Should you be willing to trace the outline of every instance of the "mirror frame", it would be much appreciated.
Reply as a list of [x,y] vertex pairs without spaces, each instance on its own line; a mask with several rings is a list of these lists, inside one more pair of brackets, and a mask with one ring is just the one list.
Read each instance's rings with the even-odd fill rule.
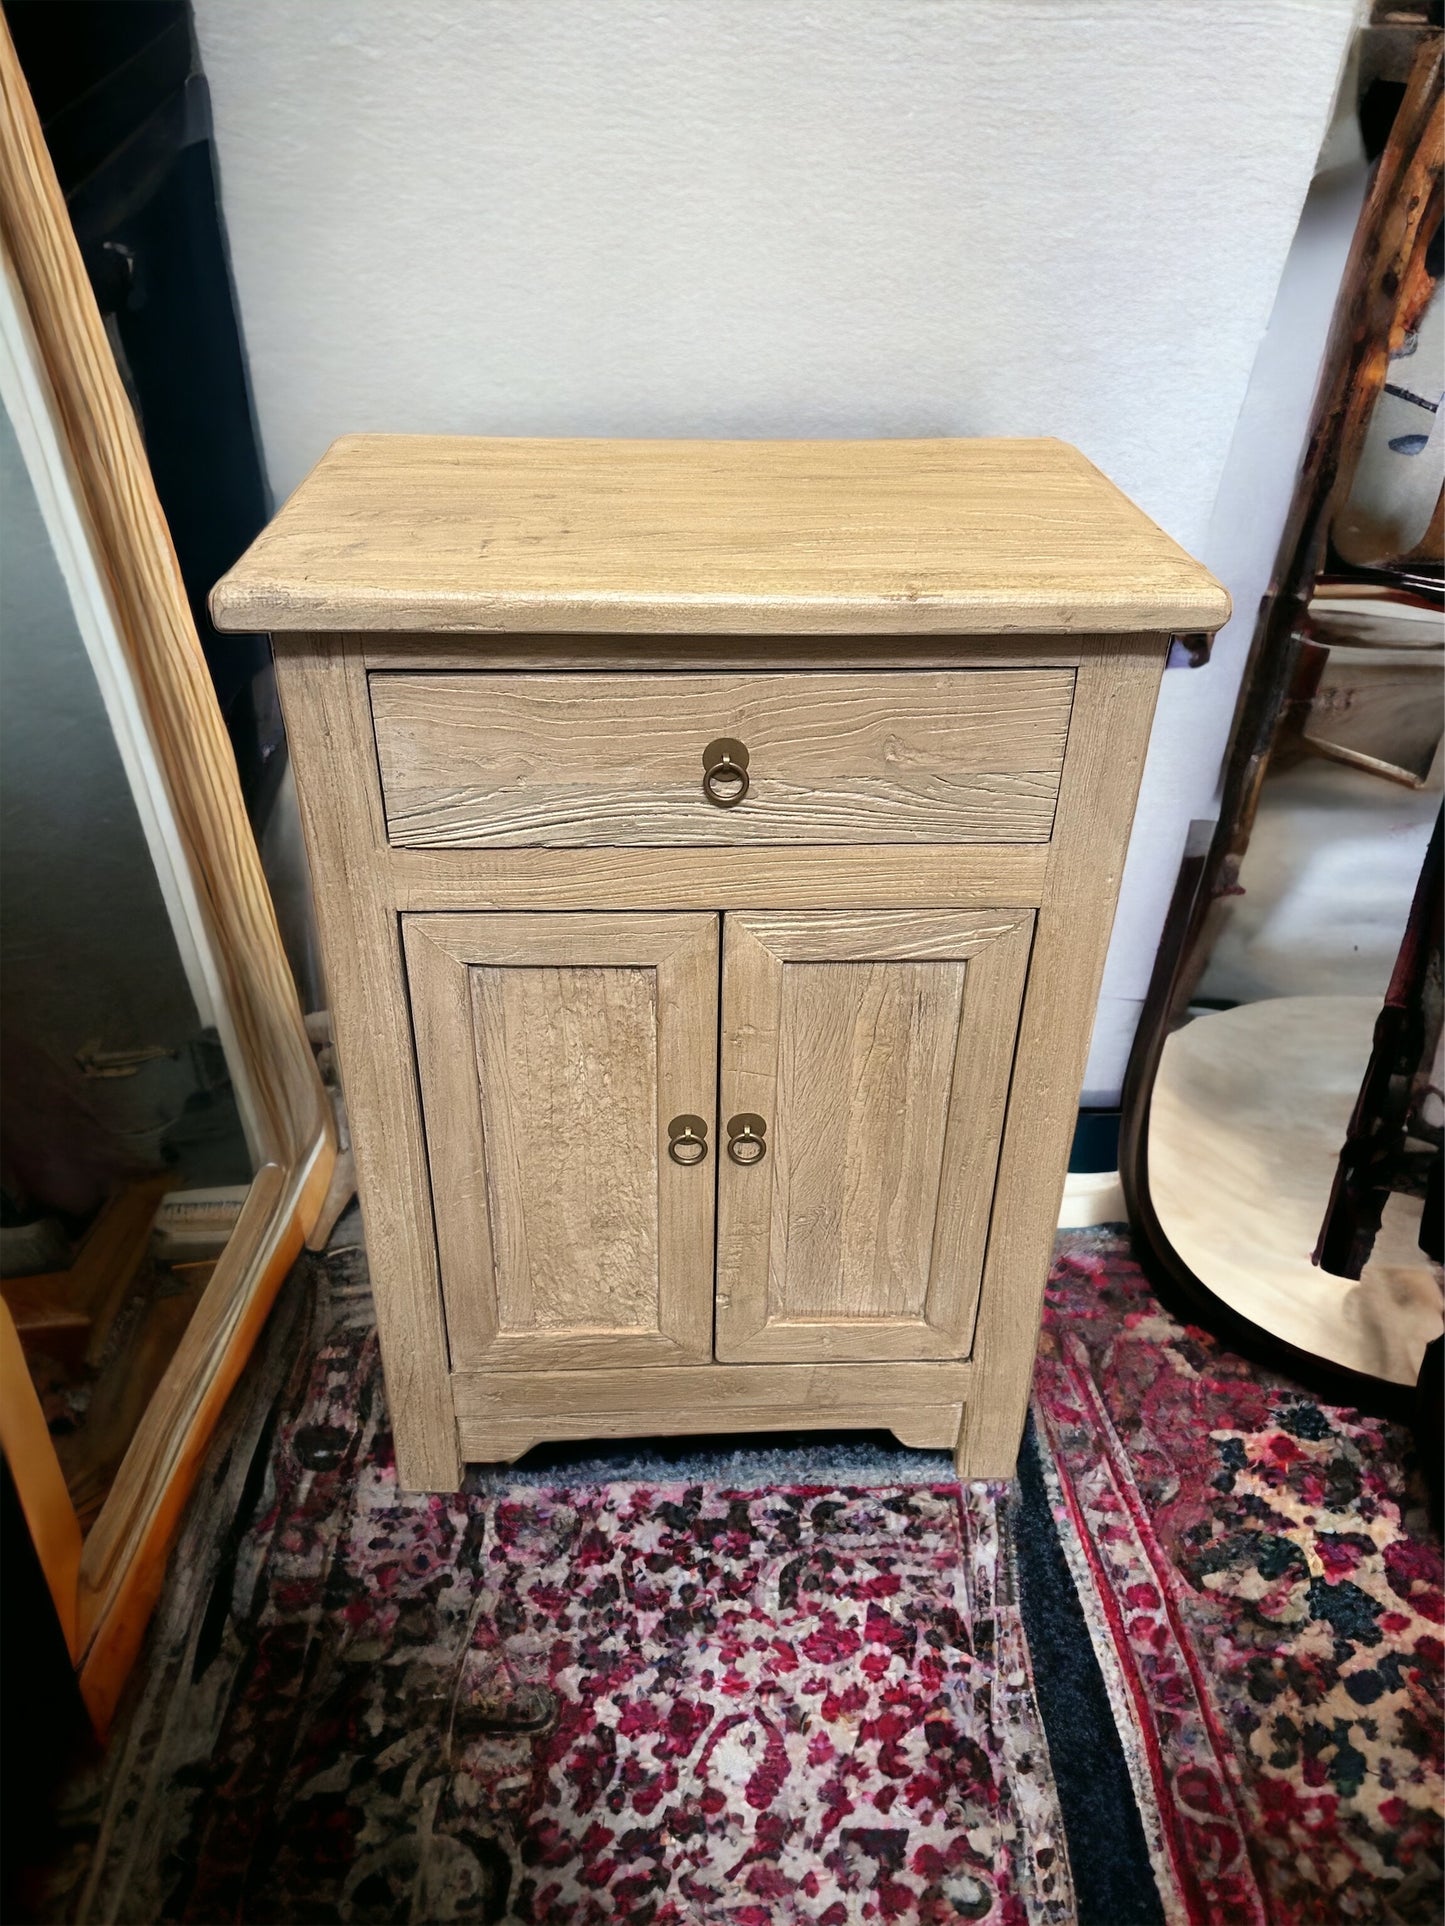
[[120,747],[203,1022],[214,1021],[224,1046],[256,1172],[236,1226],[88,1534],[82,1535],[9,1312],[0,1317],[0,1438],[94,1725],[105,1732],[164,1580],[166,1561],[216,1423],[284,1278],[324,1211],[337,1159],[333,1113],[309,1043],[226,733],[139,433],[82,262],[36,112],[4,21],[0,20],[0,378]]

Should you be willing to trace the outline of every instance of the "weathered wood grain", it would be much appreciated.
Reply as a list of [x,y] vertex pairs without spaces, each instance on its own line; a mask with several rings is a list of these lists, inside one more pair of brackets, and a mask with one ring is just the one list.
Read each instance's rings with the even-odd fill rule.
[[470,1457],[506,1461],[540,1440],[702,1434],[710,1432],[853,1428],[889,1430],[914,1448],[950,1448],[956,1438],[972,1374],[966,1362],[863,1365],[662,1366],[646,1371],[590,1370],[460,1374],[452,1381],[463,1448]]
[[753,1166],[720,1163],[717,1349],[724,1360],[850,1360],[958,1357],[969,1352],[1032,922],[1029,912],[948,912],[917,910],[813,914],[789,912],[725,917],[721,1116],[754,1111],[767,1121],[768,1156]]
[[1042,1303],[1098,993],[1165,654],[1162,636],[1112,638],[1081,664],[1043,904],[1039,911],[1023,1007],[972,1353],[978,1374],[956,1452],[961,1477],[1012,1477],[1026,1414]]
[[583,856],[568,850],[392,850],[389,861],[390,887],[401,910],[734,909],[1008,908],[1036,906],[1041,898],[1048,857],[1046,844],[668,849],[592,849]]
[[[660,676],[372,674],[372,703],[390,841],[401,846],[672,846],[1046,841],[1050,833],[1072,697],[1072,671],[963,671],[844,675]],[[719,808],[703,792],[703,750],[717,738],[739,739],[749,756],[747,793],[735,807]]]
[[[966,1476],[1012,1469],[1097,980],[1168,631],[1214,629],[1228,612],[1225,594],[1060,444],[713,445],[360,442],[340,444],[217,595],[221,620],[280,627],[282,656],[319,649],[283,633],[304,624],[345,629],[348,688],[367,675],[370,740],[313,729],[306,755],[330,754],[370,826],[352,872],[332,862],[325,887],[355,887],[405,925],[415,1050],[422,1066],[441,1275],[419,1262],[406,1284],[414,1299],[445,1289],[453,1368],[447,1393],[464,1453],[505,1458],[541,1438],[877,1422],[915,1443],[951,1442]],[[669,1018],[691,1025],[690,1082],[718,1074],[716,916],[723,915],[722,1104],[680,1093],[674,1106],[708,1118],[719,1188],[716,1357],[707,1363],[712,1224],[707,1185],[668,1184],[665,1129]],[[702,749],[721,736],[747,745],[750,793],[722,811],[702,795]],[[691,976],[613,940],[698,915],[713,934],[683,946]],[[746,1170],[726,1161],[727,1118],[745,1110],[768,1119],[769,1156]],[[598,1142],[611,1101],[624,1168],[605,1188]],[[414,1142],[405,1117],[391,1184],[414,1196]],[[563,1115],[575,1116],[582,1141],[536,1171]],[[399,1029],[383,999],[378,1048],[394,1053]]]
[[368,669],[385,672],[574,671],[639,673],[888,672],[899,669],[1028,669],[1077,667],[1081,644],[1067,633],[994,635],[987,633],[898,634],[884,651],[871,636],[745,633],[741,611],[738,631],[727,635],[618,632],[583,634],[496,631],[449,636],[439,633],[368,633],[361,638]]
[[659,1089],[657,971],[640,966],[598,966],[579,961],[471,969],[474,1054],[488,1158],[484,1176],[492,1218],[500,1325],[511,1332],[565,1330],[655,1330],[658,1325],[659,1269],[657,1196],[660,1158],[658,1111],[682,1093]]
[[295,768],[297,794],[311,874],[338,1060],[345,1093],[401,1483],[408,1489],[455,1489],[461,1474],[449,1387],[447,1338],[440,1294],[429,1179],[398,920],[387,886],[384,825],[376,776],[364,663],[354,642],[343,637],[296,638],[277,651],[277,679]]
[[711,1354],[714,1180],[712,1158],[685,1168],[667,1156],[667,1123],[675,1114],[701,1114],[711,1128],[715,1108],[718,920],[708,915],[502,915],[406,917],[404,932],[453,1367],[507,1370],[659,1363]]
[[1074,449],[1055,440],[715,441],[508,440],[418,436],[352,436],[340,440],[212,595],[216,626],[235,630],[675,632],[900,635],[929,631],[1101,633],[1216,629],[1230,612],[1223,589]]

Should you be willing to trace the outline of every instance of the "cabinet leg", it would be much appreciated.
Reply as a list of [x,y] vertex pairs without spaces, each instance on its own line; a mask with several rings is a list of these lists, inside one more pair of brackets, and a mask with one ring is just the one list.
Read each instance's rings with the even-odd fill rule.
[[980,1436],[978,1427],[970,1427],[966,1408],[953,1451],[955,1469],[959,1482],[989,1481],[1010,1481],[1016,1476],[1018,1455],[1021,1445],[1026,1412],[1026,1404],[1010,1446],[996,1423]]

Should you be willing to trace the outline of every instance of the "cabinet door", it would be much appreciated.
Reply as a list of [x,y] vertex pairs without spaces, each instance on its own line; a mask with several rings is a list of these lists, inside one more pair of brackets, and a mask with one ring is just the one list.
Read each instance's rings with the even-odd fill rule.
[[[412,914],[403,923],[451,1362],[454,1370],[610,1367],[704,1359],[711,1355],[714,1236],[718,920],[710,914]],[[688,1116],[705,1124],[680,1143],[669,1136],[669,1123]]]
[[1034,922],[1031,910],[741,914],[725,917],[719,1166],[718,1357],[725,1361],[871,1361],[960,1357],[970,1349],[1018,1019]]

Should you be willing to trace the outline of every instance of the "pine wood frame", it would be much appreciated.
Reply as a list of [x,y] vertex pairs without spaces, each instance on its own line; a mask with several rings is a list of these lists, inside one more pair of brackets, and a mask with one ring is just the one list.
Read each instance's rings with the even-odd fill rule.
[[127,748],[145,767],[138,793],[170,855],[170,876],[162,871],[191,971],[222,1032],[257,1168],[240,1220],[120,1467],[114,1486],[84,1543],[7,1313],[0,1321],[0,1436],[94,1724],[105,1730],[163,1580],[166,1558],[215,1424],[275,1295],[323,1205],[335,1158],[335,1126],[305,1031],[226,735],[136,424],[105,335],[40,127],[8,33],[0,22],[0,229],[4,272],[24,331],[43,431],[51,435],[95,623],[111,652],[107,666],[135,730]]

